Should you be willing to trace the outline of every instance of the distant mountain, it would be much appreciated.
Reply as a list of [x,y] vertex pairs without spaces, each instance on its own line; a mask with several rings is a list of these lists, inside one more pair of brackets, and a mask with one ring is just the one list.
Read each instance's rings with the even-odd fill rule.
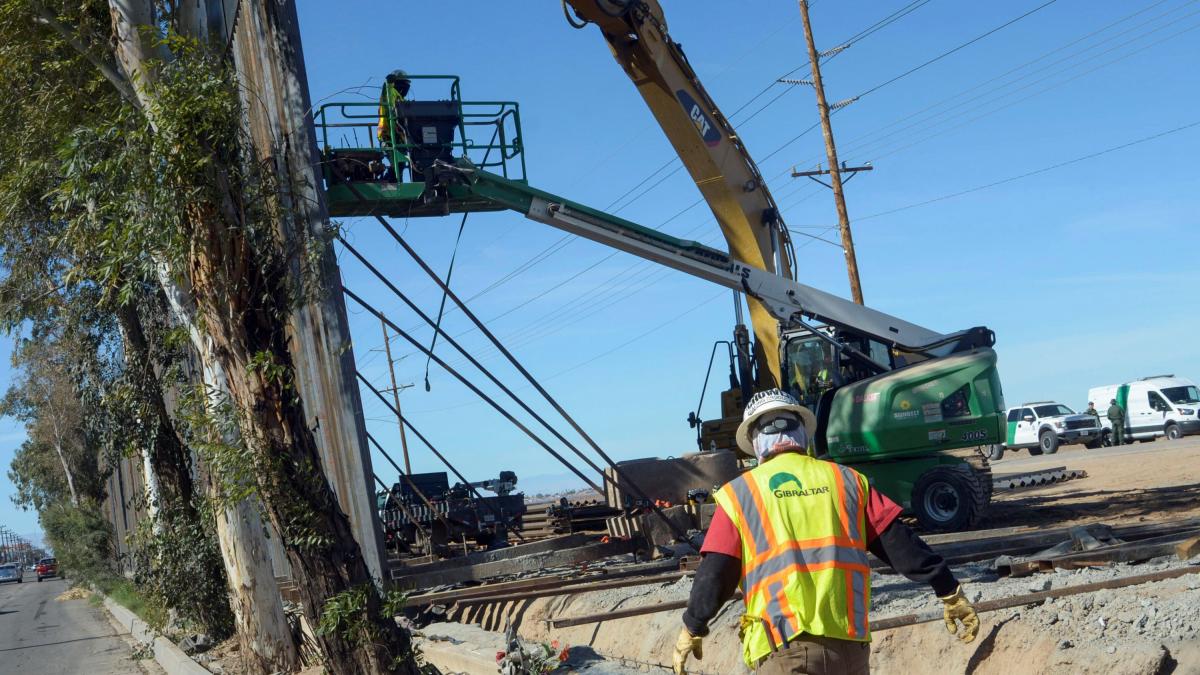
[[518,482],[517,489],[529,496],[536,494],[553,494],[585,489],[586,485],[577,475],[567,472],[552,474],[542,474],[529,477],[518,476]]

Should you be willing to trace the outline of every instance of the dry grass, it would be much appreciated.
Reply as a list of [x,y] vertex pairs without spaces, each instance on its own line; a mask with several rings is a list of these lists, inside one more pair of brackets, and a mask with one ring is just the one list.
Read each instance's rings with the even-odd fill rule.
[[85,589],[78,587],[74,587],[56,596],[56,601],[63,602],[73,600],[81,600],[90,599],[91,593]]

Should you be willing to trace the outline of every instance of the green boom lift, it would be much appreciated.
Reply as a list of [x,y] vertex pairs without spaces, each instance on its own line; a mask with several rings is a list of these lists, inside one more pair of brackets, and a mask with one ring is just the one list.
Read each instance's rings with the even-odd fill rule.
[[[428,101],[403,101],[381,113],[377,103],[328,103],[315,114],[330,213],[334,216],[421,217],[463,212],[512,210],[534,220],[730,288],[762,303],[780,323],[780,359],[786,376],[784,385],[818,413],[818,429],[813,443],[818,454],[861,470],[877,488],[912,510],[926,529],[959,530],[971,527],[983,516],[991,497],[991,476],[981,449],[1002,442],[1004,404],[993,348],[995,334],[983,326],[943,335],[737,260],[725,252],[671,236],[527,185],[518,105],[513,102],[463,102],[456,76],[412,76],[414,80],[449,81],[449,99]],[[743,377],[743,391],[754,386]],[[737,450],[731,443],[718,449]]]

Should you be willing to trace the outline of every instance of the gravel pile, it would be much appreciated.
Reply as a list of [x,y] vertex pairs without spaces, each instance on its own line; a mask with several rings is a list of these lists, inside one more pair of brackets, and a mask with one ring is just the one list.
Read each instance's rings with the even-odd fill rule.
[[[1081,637],[1095,638],[1105,635],[1150,635],[1173,639],[1192,639],[1200,632],[1200,573],[1173,580],[1048,600],[1041,607],[1023,610],[1032,619],[1049,626],[1061,623],[1058,630],[1070,629]],[[1074,570],[1058,570],[1021,578],[1000,578],[987,562],[957,566],[954,570],[972,602],[1002,598],[1184,567],[1190,564],[1170,558],[1161,558],[1138,564],[1119,564],[1108,567]],[[878,618],[918,612],[938,607],[928,588],[893,574],[873,574],[872,616]],[[1166,586],[1181,592],[1157,602],[1148,598]]]

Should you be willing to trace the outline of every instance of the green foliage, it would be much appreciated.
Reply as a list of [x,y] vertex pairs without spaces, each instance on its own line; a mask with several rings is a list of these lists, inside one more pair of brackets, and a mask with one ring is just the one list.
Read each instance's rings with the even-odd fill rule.
[[[153,606],[157,614],[165,617],[168,609],[175,609],[184,628],[208,634],[219,642],[234,633],[234,618],[230,608],[221,555],[213,528],[213,512],[204,502],[195,510],[201,515],[199,519],[187,519],[178,507],[160,508],[155,518],[142,521],[133,540],[134,579],[148,605]],[[150,624],[162,631],[166,626]]]
[[213,387],[197,385],[183,390],[178,400],[176,428],[190,448],[198,454],[217,488],[213,508],[224,508],[256,494],[256,459],[253,452],[241,439],[237,411],[227,395]]
[[114,574],[108,573],[97,575],[93,578],[86,579],[89,583],[109,598],[133,612],[150,626],[159,627],[165,625],[167,618],[166,614],[160,605],[148,599],[135,582]]
[[46,541],[54,551],[62,574],[78,580],[95,581],[112,575],[113,533],[98,504],[89,503],[77,508],[61,501],[40,510],[40,523],[44,532]]
[[376,642],[381,637],[369,610],[369,597],[373,590],[368,585],[359,585],[330,597],[323,606],[317,630],[318,636],[337,635],[355,645],[360,646]]
[[385,592],[383,599],[383,615],[387,617],[394,617],[401,616],[403,611],[407,604],[408,594],[402,591],[392,589]]

